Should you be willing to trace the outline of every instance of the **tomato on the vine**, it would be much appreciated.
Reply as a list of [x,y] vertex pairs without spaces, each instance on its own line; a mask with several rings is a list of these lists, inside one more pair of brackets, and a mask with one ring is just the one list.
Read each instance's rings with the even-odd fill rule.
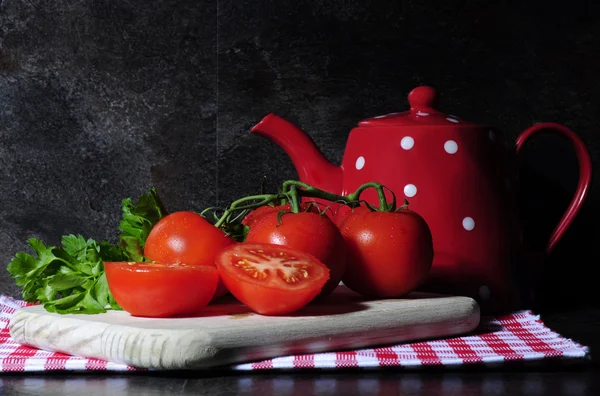
[[[290,202],[285,204],[274,206],[268,205],[260,206],[249,213],[243,218],[241,222],[242,224],[250,227],[261,219],[264,215],[273,213],[277,213],[280,211],[291,211],[291,206]],[[309,203],[304,202],[300,204],[300,212],[305,212],[320,213],[317,205]]]
[[355,220],[361,215],[371,212],[369,208],[364,205],[361,205],[354,208],[350,208],[349,206],[343,205],[339,207],[332,218],[332,220],[336,226],[341,229],[342,225],[351,217]]
[[246,243],[266,243],[282,245],[310,254],[328,267],[330,271],[330,278],[319,296],[329,295],[338,285],[346,269],[346,251],[343,238],[339,230],[328,217],[311,211],[296,213],[289,212],[282,214],[279,218],[279,210],[273,210],[264,213],[254,219],[246,237]]
[[[198,265],[215,266],[214,261],[217,254],[221,249],[236,241],[198,214],[190,211],[178,211],[170,214],[162,218],[152,229],[145,243],[144,254],[149,260],[165,263],[183,263],[189,265]],[[224,296],[228,291],[220,281],[214,298]]]
[[105,262],[104,265],[108,286],[115,300],[122,308],[133,316],[154,317],[166,317],[192,315],[197,313],[209,303],[215,293],[219,279],[218,270],[213,266],[195,266],[183,264],[165,264],[153,262]]
[[240,243],[226,248],[219,253],[216,262],[219,273],[223,281],[233,296],[257,313],[264,315],[285,315],[301,309],[317,296],[329,278],[329,269],[317,259],[306,253],[283,246],[263,243]]
[[408,209],[402,209],[396,212],[373,212],[363,206],[345,214],[338,222],[348,253],[348,265],[342,281],[350,289],[365,296],[382,298],[403,296],[419,287],[426,281],[432,265],[434,252],[431,231],[425,220],[417,213]]

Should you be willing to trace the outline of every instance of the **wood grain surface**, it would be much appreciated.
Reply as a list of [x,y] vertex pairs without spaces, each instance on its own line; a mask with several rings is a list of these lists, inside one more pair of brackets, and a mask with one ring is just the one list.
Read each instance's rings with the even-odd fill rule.
[[341,286],[325,301],[311,304],[291,316],[271,317],[255,314],[236,300],[225,298],[222,302],[206,307],[200,316],[189,318],[154,319],[134,317],[123,311],[116,311],[95,315],[60,315],[46,312],[42,306],[25,307],[16,312],[9,325],[11,336],[18,342],[51,351],[56,351],[83,357],[92,357],[149,369],[180,370],[205,368],[303,353],[312,353],[369,347],[468,333],[479,324],[480,316],[479,307],[475,301],[466,297],[449,297],[415,293],[404,299],[366,300]]

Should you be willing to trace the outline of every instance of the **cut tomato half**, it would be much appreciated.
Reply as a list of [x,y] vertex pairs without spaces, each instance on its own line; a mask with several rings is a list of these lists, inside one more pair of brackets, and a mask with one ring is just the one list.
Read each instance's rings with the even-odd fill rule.
[[261,243],[241,243],[227,247],[221,251],[216,260],[217,267],[222,280],[229,291],[240,301],[257,313],[264,315],[285,315],[298,310],[306,305],[318,295],[329,278],[329,269],[314,256],[280,245]]
[[197,266],[182,264],[165,264],[154,262],[105,262],[104,266],[109,288],[115,300],[122,308],[133,316],[154,317],[186,316],[196,314],[210,302],[214,295],[219,281],[219,276],[216,267],[205,265]]

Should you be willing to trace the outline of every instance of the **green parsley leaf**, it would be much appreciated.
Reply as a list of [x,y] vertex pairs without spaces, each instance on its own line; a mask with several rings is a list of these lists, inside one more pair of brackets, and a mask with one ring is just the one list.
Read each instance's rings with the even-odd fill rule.
[[122,201],[122,219],[120,223],[119,228],[122,232],[120,236],[120,241],[119,245],[131,261],[148,261],[143,254],[143,250],[147,238],[154,225],[162,218],[166,216],[167,212],[160,200],[156,191],[153,187],[149,193],[141,195],[135,204],[129,197]]
[[127,257],[123,251],[119,246],[112,245],[106,241],[102,241],[98,246],[100,257],[102,257],[104,261],[112,262],[127,261]]
[[40,240],[33,238],[28,239],[27,243],[33,252],[17,252],[6,268],[22,291],[23,299],[28,302],[41,302],[47,311],[63,314],[93,314],[106,312],[107,309],[121,310],[109,289],[104,268],[104,262],[119,261],[144,261],[143,246],[152,227],[167,213],[153,187],[149,193],[141,196],[134,205],[130,197],[122,201],[122,220],[119,228],[121,232],[119,245],[114,245],[106,241],[97,242],[92,239],[87,239],[80,235],[66,235],[61,238],[61,246],[47,246]]
[[85,292],[79,291],[65,297],[55,300],[44,303],[44,307],[48,312],[65,313],[70,313],[76,309],[85,296]]
[[86,278],[79,276],[75,273],[69,274],[62,274],[58,274],[53,276],[49,282],[48,282],[47,286],[57,291],[61,291],[74,288],[81,286],[86,282]]
[[62,237],[61,241],[64,249],[69,255],[79,261],[83,260],[85,258],[88,245],[88,242],[80,235],[77,236],[73,235],[67,235]]
[[[114,309],[120,309],[116,303],[110,304],[109,292],[104,272],[102,252],[107,252],[110,259],[117,258],[118,254],[114,248],[108,248],[107,242],[97,243],[90,239],[86,240],[80,235],[67,235],[62,238],[62,247],[47,246],[42,242],[33,238],[27,241],[33,251],[33,255],[22,252],[17,253],[7,268],[10,274],[14,277],[17,284],[23,287],[23,299],[29,302],[41,302],[48,311],[60,313],[95,313],[106,312],[106,307],[110,306]],[[96,297],[99,293],[100,302]],[[100,282],[101,286],[95,286]],[[94,291],[98,289],[100,293]]]
[[105,307],[110,304],[110,300],[111,296],[110,292],[106,278],[106,274],[104,272],[98,280],[94,286],[93,293],[96,299],[101,305]]

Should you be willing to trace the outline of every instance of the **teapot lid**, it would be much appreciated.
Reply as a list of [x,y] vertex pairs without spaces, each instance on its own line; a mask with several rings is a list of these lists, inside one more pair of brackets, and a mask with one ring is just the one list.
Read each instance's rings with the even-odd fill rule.
[[437,93],[432,87],[426,86],[415,87],[409,94],[408,99],[410,106],[410,110],[373,117],[359,122],[358,126],[428,126],[433,125],[437,126],[448,125],[475,125],[471,123],[460,119],[454,116],[440,112],[434,108],[437,101]]

